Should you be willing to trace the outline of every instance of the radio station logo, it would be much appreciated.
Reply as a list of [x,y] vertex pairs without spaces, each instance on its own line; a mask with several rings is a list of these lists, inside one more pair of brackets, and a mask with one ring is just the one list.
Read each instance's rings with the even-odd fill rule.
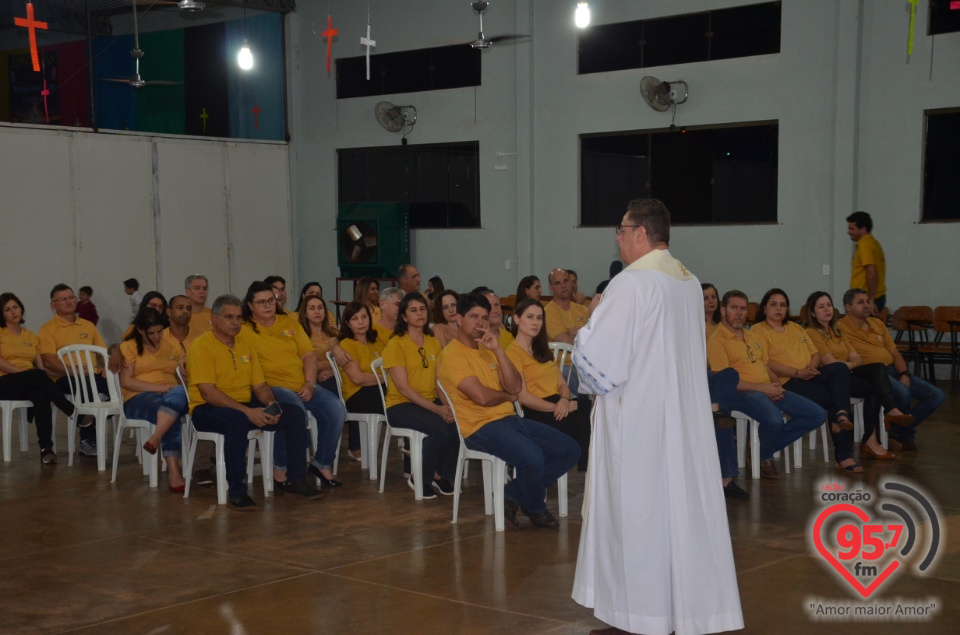
[[939,612],[939,598],[882,600],[882,596],[892,588],[896,579],[906,573],[922,577],[931,574],[946,540],[933,500],[920,486],[900,477],[890,477],[881,480],[876,492],[865,486],[853,490],[839,481],[818,485],[816,499],[818,507],[811,516],[808,533],[811,549],[854,600],[807,598],[805,609],[813,619],[852,620],[870,620],[885,619],[920,620],[929,619]]

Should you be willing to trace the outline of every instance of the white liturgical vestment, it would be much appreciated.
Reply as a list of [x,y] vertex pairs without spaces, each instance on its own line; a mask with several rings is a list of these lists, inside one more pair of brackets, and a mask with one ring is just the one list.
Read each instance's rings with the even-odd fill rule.
[[580,377],[580,392],[597,395],[593,411],[593,430],[573,599],[585,607],[593,607],[596,618],[629,632],[650,635],[688,635],[741,629],[743,622],[708,390],[702,293],[699,281],[665,250],[653,250],[612,279],[587,325],[577,333],[573,358]]

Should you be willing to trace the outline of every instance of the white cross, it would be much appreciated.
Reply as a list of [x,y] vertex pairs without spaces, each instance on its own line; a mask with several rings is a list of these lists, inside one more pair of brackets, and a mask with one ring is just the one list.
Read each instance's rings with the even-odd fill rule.
[[366,46],[366,79],[370,81],[370,48],[376,46],[376,42],[370,39],[370,24],[367,25],[366,37],[361,36],[360,41],[362,46]]

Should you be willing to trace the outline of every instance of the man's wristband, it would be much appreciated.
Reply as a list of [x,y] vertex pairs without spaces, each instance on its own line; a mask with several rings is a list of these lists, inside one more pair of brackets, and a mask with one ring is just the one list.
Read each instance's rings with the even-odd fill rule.
[[898,377],[901,378],[905,376],[909,378],[911,376],[908,370],[904,370],[899,373]]

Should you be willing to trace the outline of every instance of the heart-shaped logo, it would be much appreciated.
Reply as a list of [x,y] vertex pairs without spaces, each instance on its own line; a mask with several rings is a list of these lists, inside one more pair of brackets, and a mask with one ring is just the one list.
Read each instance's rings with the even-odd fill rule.
[[[870,517],[865,511],[851,504],[835,504],[823,510],[816,519],[813,530],[813,541],[818,552],[841,576],[856,591],[866,599],[877,590],[899,567],[901,562],[895,557],[880,571],[878,566],[863,563],[877,560],[883,556],[884,551],[895,546],[902,530],[903,525],[887,525],[885,530],[893,532],[894,538],[888,543],[884,543],[876,534],[885,532],[884,525],[869,523]],[[823,526],[832,515],[846,513],[854,515],[860,521],[842,526],[837,533],[839,548],[836,556],[823,541]],[[854,573],[867,577],[872,577],[873,581],[865,586]],[[851,561],[858,558],[863,559],[855,561],[853,573],[841,560]]]

